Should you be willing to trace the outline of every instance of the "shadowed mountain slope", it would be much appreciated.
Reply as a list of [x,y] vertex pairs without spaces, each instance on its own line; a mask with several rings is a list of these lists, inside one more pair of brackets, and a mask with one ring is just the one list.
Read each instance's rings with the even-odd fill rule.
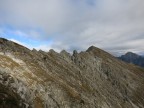
[[108,53],[96,47],[92,46],[85,51],[79,53],[75,50],[72,55],[64,50],[58,53],[53,50],[51,50],[48,52],[33,50],[32,51],[22,46],[2,38],[0,40],[0,103],[0,107],[11,108],[144,108],[144,69],[130,64],[125,63],[117,59]]
[[137,54],[131,52],[127,52],[126,54],[119,57],[118,56],[119,59],[128,63],[131,63],[139,66],[144,67],[144,57],[141,56]]

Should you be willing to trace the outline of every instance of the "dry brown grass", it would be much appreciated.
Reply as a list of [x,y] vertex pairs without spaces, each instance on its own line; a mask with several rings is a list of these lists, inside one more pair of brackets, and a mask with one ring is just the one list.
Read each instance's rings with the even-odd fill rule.
[[36,97],[34,100],[34,108],[44,108],[42,101],[39,97]]
[[0,55],[0,62],[2,62],[0,66],[2,67],[2,65],[6,67],[9,67],[11,69],[15,69],[13,68],[21,66],[10,58],[6,56],[2,55]]

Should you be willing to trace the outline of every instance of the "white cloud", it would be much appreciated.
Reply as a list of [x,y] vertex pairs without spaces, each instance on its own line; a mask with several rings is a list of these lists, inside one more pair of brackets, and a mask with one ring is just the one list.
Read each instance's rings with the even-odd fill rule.
[[[4,16],[0,18],[0,24],[9,24],[18,30],[16,34],[24,36],[28,38],[38,39],[36,40],[42,39],[46,40],[51,39],[54,41],[51,45],[42,45],[38,48],[46,49],[53,48],[57,50],[67,49],[68,50],[76,49],[80,50],[84,50],[91,45],[95,45],[96,46],[112,52],[124,52],[130,50],[139,52],[143,50],[144,36],[144,1],[142,0],[80,0],[26,0],[22,1],[16,0],[0,0],[0,16]],[[46,33],[41,34],[37,28]]]
[[40,33],[34,30],[23,31],[21,30],[10,30],[9,33],[10,31],[12,35],[13,34],[17,36],[24,37],[30,38],[29,37],[35,38],[39,38],[40,37]]

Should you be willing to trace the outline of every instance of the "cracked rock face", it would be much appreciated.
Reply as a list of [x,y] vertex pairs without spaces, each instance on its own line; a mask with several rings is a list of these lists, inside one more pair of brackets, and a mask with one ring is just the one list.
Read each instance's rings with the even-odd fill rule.
[[73,54],[68,53],[64,50],[58,53],[53,50],[51,50],[48,52],[33,50],[32,51],[22,46],[15,43],[2,38],[0,38],[0,108],[144,108],[144,69],[131,64],[123,63],[125,62],[120,61],[111,55],[104,51],[93,46],[86,51],[78,53],[77,51],[74,51]]
[[17,94],[16,94],[10,90],[7,90],[9,89],[5,87],[3,83],[2,85],[1,83],[0,88],[1,86],[0,91],[0,108],[19,108],[19,103],[17,98]]
[[30,94],[27,87],[19,80],[12,77],[3,70],[0,70],[0,108],[28,108],[29,105],[29,108],[31,108],[30,103],[31,99],[30,101]]

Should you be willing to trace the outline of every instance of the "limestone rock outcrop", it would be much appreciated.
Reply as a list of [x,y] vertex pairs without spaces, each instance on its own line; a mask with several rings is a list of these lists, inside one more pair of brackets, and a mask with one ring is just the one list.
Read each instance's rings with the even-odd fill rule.
[[72,55],[64,50],[60,53],[58,53],[53,50],[48,52],[33,50],[29,50],[29,49],[11,41],[1,38],[0,41],[0,107],[5,108],[144,108],[144,69],[130,64],[125,63],[117,59],[108,53],[96,47],[92,46],[85,51],[78,53],[76,50]]

